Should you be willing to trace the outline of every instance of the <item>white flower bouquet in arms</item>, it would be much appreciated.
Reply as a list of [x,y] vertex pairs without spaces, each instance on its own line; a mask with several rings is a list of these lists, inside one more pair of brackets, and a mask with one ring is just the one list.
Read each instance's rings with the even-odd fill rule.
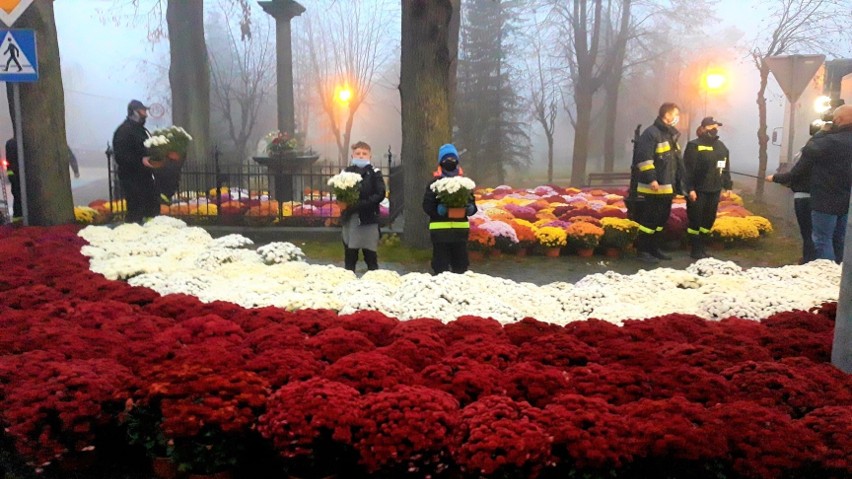
[[457,176],[439,179],[431,184],[430,188],[436,195],[439,202],[448,208],[448,217],[453,218],[465,218],[465,209],[476,186],[474,181],[466,177]]
[[357,202],[360,195],[360,187],[362,179],[361,175],[356,173],[343,171],[329,179],[327,184],[332,187],[336,199],[341,209],[345,209],[349,205]]
[[149,151],[150,162],[152,166],[159,167],[163,166],[166,160],[178,161],[185,157],[188,146],[192,138],[182,127],[174,126],[156,130],[152,132],[150,137],[144,141],[144,145]]

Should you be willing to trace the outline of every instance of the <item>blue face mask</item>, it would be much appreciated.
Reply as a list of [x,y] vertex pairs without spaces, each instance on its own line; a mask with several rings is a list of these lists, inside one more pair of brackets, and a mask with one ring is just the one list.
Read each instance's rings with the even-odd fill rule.
[[362,168],[367,166],[370,165],[370,160],[366,159],[358,159],[355,158],[351,159],[352,166],[353,165],[357,167]]

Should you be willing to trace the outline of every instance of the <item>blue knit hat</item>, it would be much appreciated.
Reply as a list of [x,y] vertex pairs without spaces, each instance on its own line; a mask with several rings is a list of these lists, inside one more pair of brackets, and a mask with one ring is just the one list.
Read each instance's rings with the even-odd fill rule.
[[459,155],[457,150],[455,146],[451,144],[444,144],[439,148],[438,157],[438,164],[440,164],[443,159],[448,156],[454,156],[457,162],[459,161]]

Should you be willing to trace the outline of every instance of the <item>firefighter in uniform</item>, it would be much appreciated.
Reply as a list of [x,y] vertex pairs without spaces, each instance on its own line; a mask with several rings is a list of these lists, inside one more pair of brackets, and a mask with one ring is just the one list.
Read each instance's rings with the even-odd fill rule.
[[459,163],[459,157],[457,149],[451,144],[446,144],[440,147],[438,157],[438,166],[433,175],[433,180],[427,185],[422,204],[423,209],[430,219],[429,227],[431,240],[433,245],[433,253],[431,265],[435,275],[448,271],[455,273],[464,273],[469,268],[469,261],[467,251],[467,245],[470,229],[468,217],[476,213],[475,200],[472,193],[466,207],[466,217],[459,219],[449,219],[447,206],[439,203],[436,193],[431,190],[430,184],[441,178],[457,176],[463,176],[463,171]]
[[684,152],[684,189],[688,194],[687,209],[689,225],[687,231],[691,246],[691,257],[695,259],[706,258],[705,241],[709,234],[715,221],[721,191],[732,189],[728,148],[719,140],[718,127],[723,125],[711,117],[705,117],[696,131],[697,138],[688,143]]
[[660,260],[672,259],[660,250],[661,233],[669,217],[678,179],[682,177],[683,166],[678,143],[679,133],[675,127],[679,120],[679,108],[673,103],[665,103],[660,107],[658,116],[653,125],[649,126],[635,142],[632,166],[631,195],[637,197],[635,219],[639,224],[639,234],[637,241],[638,259],[650,263],[656,263]]

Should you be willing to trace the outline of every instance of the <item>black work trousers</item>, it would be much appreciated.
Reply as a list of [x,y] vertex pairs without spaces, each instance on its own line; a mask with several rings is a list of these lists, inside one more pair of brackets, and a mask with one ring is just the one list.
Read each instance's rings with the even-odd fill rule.
[[687,213],[689,228],[693,233],[697,232],[701,234],[709,234],[715,221],[720,197],[720,191],[712,192],[706,192],[696,191],[697,197],[696,201],[687,201]]
[[446,271],[450,271],[460,274],[466,272],[469,266],[469,260],[467,250],[467,241],[459,241],[457,242],[433,242],[433,254],[431,264],[434,274],[439,274]]
[[636,203],[637,211],[636,220],[641,226],[641,232],[648,234],[653,234],[661,231],[668,221],[672,205],[673,195],[651,195],[645,194],[643,200]]
[[22,205],[22,201],[20,180],[20,176],[15,174],[9,177],[11,185],[11,193],[13,197],[13,218],[23,217]]
[[[344,244],[345,252],[344,260],[345,262],[345,268],[353,272],[356,270],[356,266],[359,256],[359,249],[346,248]],[[377,252],[366,249],[362,249],[364,261],[367,265],[368,271],[377,270],[378,268]]]
[[158,196],[153,177],[149,175],[141,175],[136,176],[120,178],[120,183],[127,206],[126,205],[125,223],[137,223],[141,224],[145,218],[150,218],[159,215],[160,208],[159,203]]

